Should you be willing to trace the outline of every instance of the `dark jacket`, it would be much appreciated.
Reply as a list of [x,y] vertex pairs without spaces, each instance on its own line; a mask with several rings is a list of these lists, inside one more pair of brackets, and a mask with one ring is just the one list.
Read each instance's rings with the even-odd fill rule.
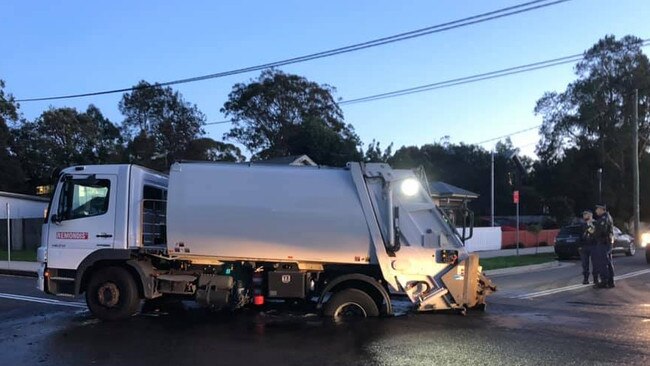
[[584,222],[582,224],[581,247],[582,246],[594,245],[596,243],[595,238],[595,226],[596,222],[597,221],[593,220],[590,223]]
[[613,242],[613,222],[612,218],[606,211],[604,214],[598,217],[595,222],[595,232],[594,237],[595,241],[599,244],[606,244],[611,245]]

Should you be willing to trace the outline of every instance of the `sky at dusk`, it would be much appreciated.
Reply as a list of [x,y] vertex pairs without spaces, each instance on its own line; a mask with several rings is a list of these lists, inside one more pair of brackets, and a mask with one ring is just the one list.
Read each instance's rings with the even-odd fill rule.
[[[3,39],[0,57],[0,78],[6,81],[6,91],[21,99],[129,87],[141,80],[160,82],[229,70],[317,52],[450,21],[524,2],[520,0],[469,1],[465,0],[409,1],[316,1],[189,1],[185,2],[139,1],[90,2],[86,1],[3,1],[0,22]],[[336,97],[345,100],[581,53],[608,33],[620,37],[628,34],[650,39],[650,0],[574,0],[539,10],[357,52],[281,67],[283,71],[336,87]],[[376,139],[384,146],[392,141],[396,147],[437,142],[447,136],[451,142],[475,143],[541,124],[541,118],[533,113],[535,102],[547,91],[562,91],[574,78],[573,63],[536,71],[395,98],[342,106],[346,121],[352,124],[364,142]],[[225,120],[220,111],[234,83],[249,81],[260,74],[256,72],[174,86],[189,101],[196,104],[206,114],[208,122]],[[24,118],[33,119],[49,107],[73,107],[83,110],[91,103],[97,105],[114,123],[123,120],[117,107],[121,93],[77,99],[20,103]],[[512,136],[513,143],[531,156],[539,137],[536,130]],[[210,137],[220,140],[230,126],[223,124],[204,127]],[[481,146],[491,150],[494,141]]]

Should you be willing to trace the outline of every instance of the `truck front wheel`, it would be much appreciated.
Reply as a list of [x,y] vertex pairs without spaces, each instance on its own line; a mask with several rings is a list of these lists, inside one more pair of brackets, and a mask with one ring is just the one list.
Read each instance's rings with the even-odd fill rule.
[[374,317],[379,316],[379,311],[376,302],[366,293],[358,289],[350,288],[334,293],[327,303],[324,305],[323,314],[328,317],[331,317],[337,320],[343,320],[359,318]]
[[86,302],[92,314],[102,320],[112,321],[125,319],[131,316],[137,312],[140,302],[137,286],[131,274],[125,269],[118,267],[106,267],[99,270],[91,275],[86,291]]

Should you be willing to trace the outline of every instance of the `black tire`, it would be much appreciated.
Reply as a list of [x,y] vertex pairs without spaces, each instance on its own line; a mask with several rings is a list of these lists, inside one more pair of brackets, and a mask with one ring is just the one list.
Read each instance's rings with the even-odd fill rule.
[[358,289],[350,288],[334,293],[327,303],[325,305],[323,311],[324,316],[330,317],[341,320],[357,318],[375,317],[379,316],[379,310],[375,302],[370,295],[363,291]]
[[636,248],[634,243],[631,243],[628,249],[625,253],[626,256],[634,256],[636,253]]
[[646,245],[645,254],[647,264],[650,264],[650,245],[649,243],[647,247]]
[[105,267],[92,274],[87,286],[85,295],[87,304],[92,314],[101,320],[110,321],[122,320],[128,318],[137,312],[140,304],[140,299],[137,286],[133,277],[126,269],[118,267]]

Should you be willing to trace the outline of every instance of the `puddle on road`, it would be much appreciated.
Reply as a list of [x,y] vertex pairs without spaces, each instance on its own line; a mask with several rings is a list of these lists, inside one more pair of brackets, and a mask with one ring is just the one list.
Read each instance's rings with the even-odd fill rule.
[[497,327],[516,329],[520,329],[525,327],[538,326],[541,324],[552,325],[560,325],[568,327],[589,327],[594,323],[590,320],[582,317],[576,316],[553,313],[546,313],[531,311],[518,312],[514,311],[509,313],[495,314],[486,319],[491,324]]
[[573,305],[586,305],[590,306],[607,307],[621,307],[621,304],[605,303],[592,302],[584,301],[568,301],[565,303]]

